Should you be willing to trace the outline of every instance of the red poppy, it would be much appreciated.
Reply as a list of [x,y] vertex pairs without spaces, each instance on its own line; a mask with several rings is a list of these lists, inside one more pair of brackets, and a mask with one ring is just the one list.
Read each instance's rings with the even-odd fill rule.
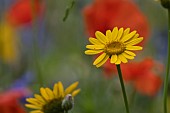
[[[10,21],[8,22],[15,26],[17,26],[29,23],[33,20],[33,16],[31,15],[33,15],[32,10],[33,10],[31,0],[16,0],[16,2],[7,10],[6,15],[7,21]],[[39,0],[34,0],[35,6],[35,10],[34,14],[37,16],[40,16],[42,13],[43,9],[43,5],[41,1]]]
[[[156,94],[160,88],[162,83],[161,77],[157,75],[154,73],[158,73],[162,72],[163,68],[162,65],[150,58],[147,58],[140,62],[131,62],[127,64],[122,64],[121,66],[123,77],[123,79],[127,82],[133,83],[132,84],[137,91],[143,94],[150,96],[152,96]],[[104,73],[107,77],[111,77],[114,73],[117,74],[117,71],[115,65],[111,64],[108,61],[104,66]],[[155,72],[156,71],[158,72]]]
[[150,96],[154,96],[159,90],[161,86],[162,82],[162,79],[158,76],[154,74],[156,73],[150,72],[146,73],[145,72],[145,76],[141,76],[136,79],[133,83],[134,86],[136,90],[142,94]]
[[26,92],[24,91],[26,90],[17,90],[15,91],[10,91],[2,93],[0,93],[0,99],[1,97],[0,102],[0,113],[26,113],[26,112],[23,107],[19,102],[19,99],[24,96]]
[[118,27],[131,28],[131,30],[137,30],[140,35],[144,37],[144,41],[141,43],[144,43],[148,37],[149,33],[149,26],[146,18],[136,5],[130,0],[94,0],[94,2],[83,9],[83,14],[87,31],[88,35],[92,36],[92,38],[97,30],[103,32],[104,34],[106,30],[111,29],[111,30],[116,26]]

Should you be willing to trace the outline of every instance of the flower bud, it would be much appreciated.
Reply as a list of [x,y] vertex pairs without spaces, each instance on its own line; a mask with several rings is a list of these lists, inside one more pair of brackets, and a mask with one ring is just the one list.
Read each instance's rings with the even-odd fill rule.
[[73,98],[71,94],[67,94],[62,102],[62,108],[66,111],[67,111],[73,108],[74,104],[74,102]]

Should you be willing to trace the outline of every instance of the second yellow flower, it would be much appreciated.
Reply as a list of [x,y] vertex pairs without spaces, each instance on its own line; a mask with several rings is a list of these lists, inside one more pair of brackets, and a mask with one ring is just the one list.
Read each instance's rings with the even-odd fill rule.
[[86,48],[90,50],[85,50],[85,54],[90,55],[101,54],[93,63],[93,65],[96,65],[96,67],[100,67],[101,66],[110,58],[110,62],[117,65],[118,64],[122,63],[120,62],[126,63],[129,61],[126,59],[134,59],[135,55],[136,57],[135,53],[131,52],[134,50],[142,50],[142,47],[138,46],[134,46],[139,43],[143,40],[143,37],[139,37],[139,34],[135,31],[130,32],[130,28],[125,29],[125,30],[122,28],[118,29],[116,26],[111,32],[111,30],[107,30],[105,35],[97,30],[95,34],[96,38],[94,38],[90,37],[89,40],[92,45],[87,45]]

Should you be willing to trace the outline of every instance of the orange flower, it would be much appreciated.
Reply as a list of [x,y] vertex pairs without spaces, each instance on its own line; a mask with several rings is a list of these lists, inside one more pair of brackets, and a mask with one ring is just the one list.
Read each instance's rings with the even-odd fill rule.
[[[7,11],[6,13],[6,17],[7,21],[10,21],[8,22],[15,26],[17,26],[29,23],[33,20],[32,13],[32,5],[31,0],[17,0],[17,2],[12,5]],[[34,11],[35,15],[37,15],[38,16],[42,14],[43,6],[42,2],[39,0],[35,0],[35,13]]]
[[148,23],[146,18],[139,9],[132,1],[128,0],[94,0],[94,2],[83,9],[83,14],[85,22],[87,32],[90,36],[94,37],[94,35],[96,31],[100,31],[103,33],[110,29],[111,30],[116,26],[120,28],[120,27],[127,28],[131,28],[132,32],[133,30],[137,30],[140,35],[140,36],[144,37],[144,42],[143,40],[142,44],[147,40],[149,33],[149,28]]
[[[162,72],[163,68],[162,65],[156,62],[152,59],[151,58],[147,58],[140,62],[131,62],[127,64],[122,64],[121,67],[123,75],[123,79],[127,82],[133,83],[132,84],[137,91],[141,93],[146,95],[151,96],[155,95],[159,90],[161,86],[162,82],[160,76],[156,75],[155,72],[156,71],[160,72],[158,73]],[[104,74],[108,77],[112,77],[110,76],[114,73],[117,74],[116,67],[108,62],[104,65],[103,70],[104,68]],[[156,68],[155,70],[153,69]]]

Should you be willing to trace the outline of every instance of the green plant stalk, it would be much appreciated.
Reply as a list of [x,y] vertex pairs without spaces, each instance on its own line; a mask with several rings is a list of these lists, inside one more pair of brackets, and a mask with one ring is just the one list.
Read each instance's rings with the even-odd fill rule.
[[163,101],[164,105],[163,103],[164,109],[164,113],[167,113],[167,98],[168,88],[169,76],[170,62],[170,7],[168,10],[168,54],[167,61],[166,70],[166,74],[164,82],[164,88],[163,99],[164,97]]
[[129,110],[128,102],[125,89],[123,80],[122,75],[121,69],[120,65],[116,65],[118,73],[121,86],[124,100],[125,105],[126,109],[126,113],[130,113]]
[[69,14],[71,10],[74,6],[75,2],[75,0],[71,0],[73,1],[69,4],[71,5],[67,7],[65,13],[64,17],[63,18],[63,22],[65,22],[68,17]]
[[35,63],[36,72],[38,81],[41,88],[43,85],[43,79],[41,71],[41,67],[40,63],[39,59],[40,61],[39,55],[40,57],[39,53],[38,38],[37,40],[38,36],[38,29],[37,16],[35,12],[35,2],[34,4],[35,0],[31,0],[32,12],[32,26],[33,40],[33,51]]

